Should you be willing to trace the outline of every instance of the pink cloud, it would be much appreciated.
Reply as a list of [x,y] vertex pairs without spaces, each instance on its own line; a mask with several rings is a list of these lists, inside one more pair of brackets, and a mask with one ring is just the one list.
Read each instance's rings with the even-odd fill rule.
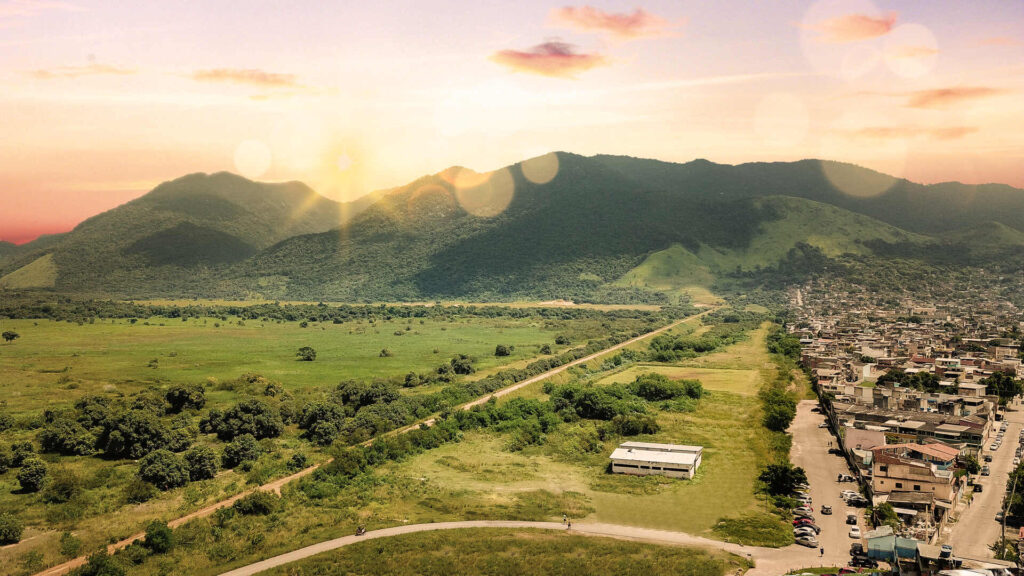
[[991,37],[981,40],[980,44],[987,46],[1017,46],[1024,45],[1024,40],[1006,36],[999,36],[997,37]]
[[915,108],[943,108],[966,101],[998,95],[1007,92],[1003,89],[983,86],[966,86],[949,88],[916,91],[909,94],[907,106]]
[[579,53],[572,44],[550,41],[535,46],[528,51],[508,50],[501,50],[491,55],[489,59],[514,71],[531,73],[550,77],[573,78],[579,73],[595,67],[602,66],[607,64],[605,57],[599,54]]
[[639,8],[630,13],[611,13],[589,6],[574,7],[568,6],[552,10],[550,17],[551,22],[557,25],[585,32],[595,32],[606,33],[621,39],[631,39],[657,37],[666,35],[670,26],[669,22],[665,19]]
[[827,43],[847,43],[870,39],[882,36],[890,32],[895,26],[898,16],[897,12],[889,12],[884,16],[876,18],[865,14],[849,14],[824,20],[816,24],[807,26],[807,28],[820,33],[818,40]]
[[292,74],[274,73],[256,69],[209,69],[195,71],[192,75],[193,80],[211,82],[225,82],[274,87],[293,87],[298,86],[296,76]]
[[978,131],[978,127],[966,126],[956,126],[940,128],[923,128],[911,126],[898,126],[894,127],[868,127],[851,132],[852,136],[876,139],[902,139],[918,137],[934,140],[951,140],[960,138]]
[[893,48],[890,52],[890,56],[897,58],[905,58],[909,59],[933,56],[938,54],[939,50],[933,47],[920,45],[902,45]]

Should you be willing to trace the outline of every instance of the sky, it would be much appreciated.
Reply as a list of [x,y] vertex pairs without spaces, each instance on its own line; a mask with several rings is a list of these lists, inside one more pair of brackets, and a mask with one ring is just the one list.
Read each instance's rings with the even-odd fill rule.
[[817,2],[737,0],[645,0],[578,4],[532,0],[221,1],[0,0],[0,240],[22,243],[42,234],[69,230],[81,220],[142,195],[161,182],[190,173],[227,170],[264,181],[302,180],[327,197],[344,201],[456,165],[491,170],[552,151],[620,154],[683,162],[701,158],[728,164],[820,158],[850,162],[920,182],[1005,183],[1024,188],[1024,2],[822,0]]

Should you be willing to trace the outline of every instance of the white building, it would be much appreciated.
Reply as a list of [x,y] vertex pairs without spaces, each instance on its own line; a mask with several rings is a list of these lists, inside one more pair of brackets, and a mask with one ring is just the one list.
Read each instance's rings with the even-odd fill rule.
[[640,475],[658,474],[678,478],[693,478],[701,462],[703,447],[697,446],[635,442],[624,442],[610,456],[613,473]]

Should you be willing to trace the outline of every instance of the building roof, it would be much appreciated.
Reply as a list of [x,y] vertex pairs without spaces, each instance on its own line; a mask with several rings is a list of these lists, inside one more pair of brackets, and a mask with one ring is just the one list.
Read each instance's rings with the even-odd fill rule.
[[684,466],[694,466],[698,457],[693,453],[670,452],[651,450],[647,450],[619,447],[610,456],[611,460],[629,461],[679,465]]
[[701,454],[703,450],[703,446],[689,445],[682,445],[659,443],[655,443],[628,441],[620,444],[619,448],[628,448],[669,452],[689,453],[696,454]]

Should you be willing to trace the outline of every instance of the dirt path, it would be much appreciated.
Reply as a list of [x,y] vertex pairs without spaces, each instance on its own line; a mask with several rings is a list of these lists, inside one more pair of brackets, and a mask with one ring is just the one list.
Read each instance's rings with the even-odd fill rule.
[[[592,523],[574,523],[571,532],[575,534],[663,544],[689,546],[722,550],[753,560],[756,564],[755,568],[747,572],[747,576],[765,576],[782,574],[778,569],[815,565],[818,556],[817,552],[798,547],[778,549],[745,546],[713,540],[684,533],[608,524]],[[368,532],[361,536],[350,535],[312,545],[223,573],[220,576],[249,576],[322,553],[340,548],[366,540],[390,537],[419,532],[471,528],[489,529],[500,528],[508,529],[525,528],[566,531],[568,527],[558,522],[499,521],[463,521],[408,525],[392,527]]]
[[[685,322],[712,312],[718,308],[713,308],[696,315],[678,320],[654,330],[571,362],[492,393],[460,406],[464,411],[488,401],[490,397],[501,397],[524,387],[551,377],[575,366],[586,363],[599,357],[667,331]],[[311,474],[319,467],[331,461],[327,460],[291,475],[240,493],[168,522],[168,526],[174,528],[194,519],[208,516],[217,510],[231,505],[241,498],[258,490],[274,492],[280,494],[282,487],[292,481]],[[80,556],[37,573],[33,576],[58,576],[85,564],[87,556]],[[144,537],[144,533],[136,533],[107,547],[108,553],[113,553],[126,547]],[[405,433],[418,428],[423,424],[430,426],[436,422],[435,417],[411,425],[394,433]],[[372,444],[371,439],[363,445]]]

